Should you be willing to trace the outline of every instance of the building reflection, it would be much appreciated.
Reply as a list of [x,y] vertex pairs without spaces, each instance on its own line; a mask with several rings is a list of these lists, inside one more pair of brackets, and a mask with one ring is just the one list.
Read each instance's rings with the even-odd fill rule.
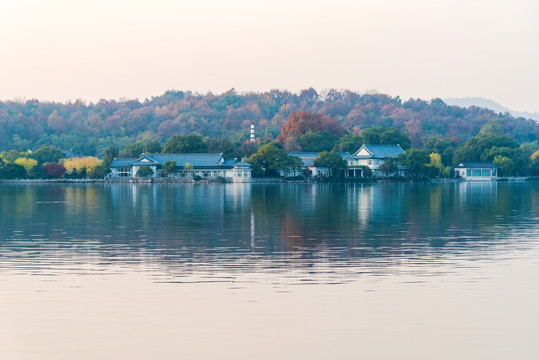
[[28,255],[30,251],[38,260],[48,257],[77,259],[82,262],[149,262],[183,271],[207,264],[235,269],[285,262],[290,266],[308,267],[321,262],[364,261],[371,259],[413,257],[429,251],[456,251],[454,244],[465,244],[467,251],[485,250],[487,244],[510,240],[497,230],[501,226],[534,228],[539,207],[537,186],[530,184],[469,183],[439,184],[379,183],[375,184],[165,184],[124,184],[89,186],[0,186],[0,251]]

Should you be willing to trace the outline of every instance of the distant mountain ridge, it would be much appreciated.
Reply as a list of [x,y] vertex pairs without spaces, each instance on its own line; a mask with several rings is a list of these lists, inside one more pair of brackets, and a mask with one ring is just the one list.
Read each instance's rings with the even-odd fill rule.
[[477,97],[467,97],[465,98],[448,98],[444,100],[448,105],[452,105],[467,108],[471,106],[475,106],[489,109],[494,111],[497,113],[508,113],[515,117],[522,117],[528,119],[532,119],[539,122],[539,113],[535,112],[521,112],[509,109],[500,104],[488,99]]

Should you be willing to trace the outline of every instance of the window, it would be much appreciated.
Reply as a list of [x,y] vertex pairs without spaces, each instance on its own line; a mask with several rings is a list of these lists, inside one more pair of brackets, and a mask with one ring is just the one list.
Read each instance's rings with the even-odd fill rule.
[[470,177],[471,175],[471,170],[470,169],[466,169],[466,176]]
[[121,177],[130,177],[131,175],[131,168],[129,167],[121,167],[117,169],[118,173],[118,176]]
[[492,176],[496,176],[497,174],[497,169],[492,169]]
[[490,169],[483,169],[482,172],[482,176],[485,177],[490,177]]
[[473,169],[472,172],[472,176],[475,177],[481,177],[481,169]]

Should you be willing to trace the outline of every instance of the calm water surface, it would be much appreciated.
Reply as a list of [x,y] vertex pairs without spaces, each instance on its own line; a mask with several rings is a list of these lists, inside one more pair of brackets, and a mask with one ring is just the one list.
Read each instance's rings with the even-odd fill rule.
[[539,185],[527,183],[427,184],[380,184],[370,185],[253,185],[249,184],[161,185],[0,185],[0,359],[319,359],[539,359]]

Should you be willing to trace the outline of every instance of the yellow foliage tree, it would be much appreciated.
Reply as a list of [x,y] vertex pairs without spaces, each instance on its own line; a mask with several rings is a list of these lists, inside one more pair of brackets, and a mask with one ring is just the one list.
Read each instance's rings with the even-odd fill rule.
[[21,158],[17,158],[14,162],[16,164],[23,166],[27,172],[29,172],[31,168],[37,165],[37,161],[33,159],[28,158],[24,158],[20,157]]
[[534,161],[539,157],[539,150],[538,150],[534,152],[530,157],[531,160]]
[[441,171],[445,170],[441,160],[441,155],[437,153],[432,153],[428,156],[430,156],[430,164],[428,164],[428,166],[432,166],[437,168]]
[[87,156],[89,157],[77,157],[66,159],[61,159],[60,162],[66,169],[67,174],[71,174],[74,168],[79,174],[85,168],[87,176],[93,176],[93,173],[96,167],[100,165],[101,161],[95,157]]

